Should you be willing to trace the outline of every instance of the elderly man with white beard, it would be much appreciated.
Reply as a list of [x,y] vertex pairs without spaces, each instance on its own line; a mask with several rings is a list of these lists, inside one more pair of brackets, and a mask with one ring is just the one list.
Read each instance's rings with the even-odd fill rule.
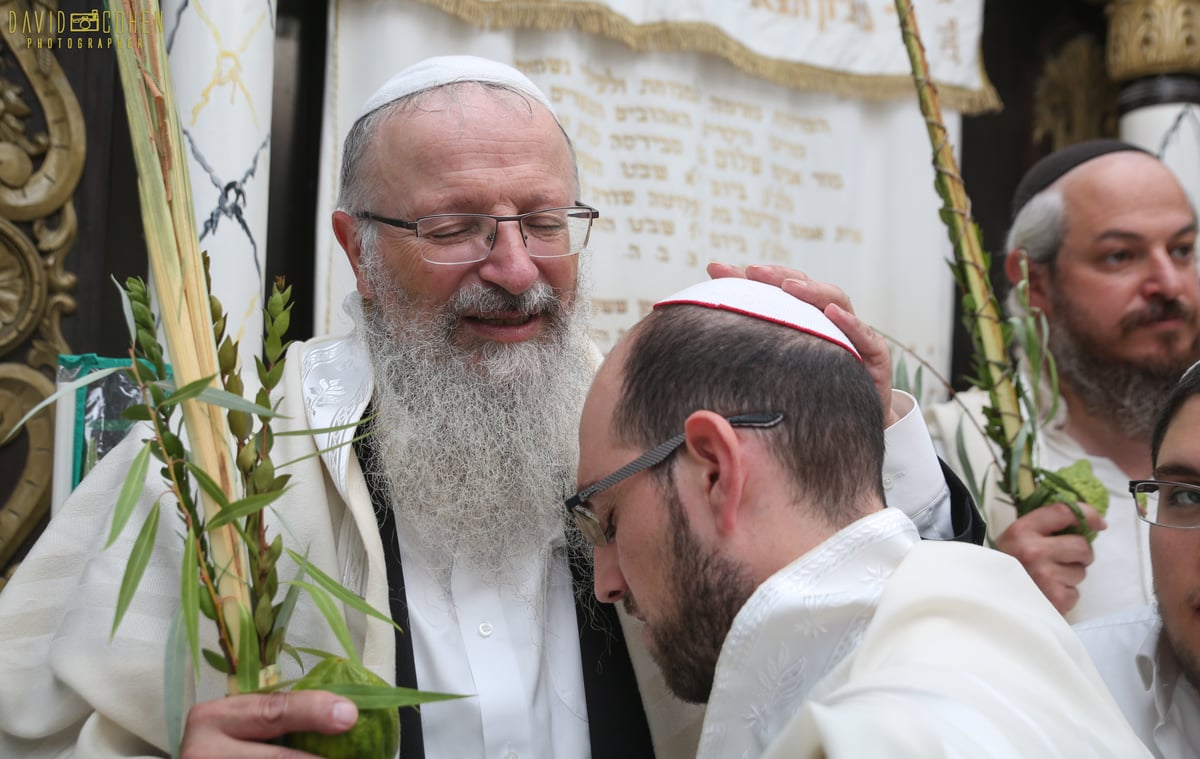
[[[401,711],[403,757],[681,757],[694,755],[700,714],[669,696],[658,671],[626,627],[637,624],[591,598],[588,555],[561,508],[578,459],[577,419],[599,356],[587,336],[585,252],[596,211],[580,200],[573,150],[543,93],[509,66],[472,57],[428,59],[396,75],[368,101],[346,140],[334,231],[356,274],[358,292],[348,300],[358,328],[348,337],[315,339],[290,348],[278,431],[288,426],[319,431],[276,439],[275,460],[290,461],[291,488],[275,510],[315,564],[397,620],[404,633],[351,611],[348,622],[365,664],[390,682],[474,697]],[[133,451],[125,445],[94,470],[0,597],[0,756],[132,756],[167,752],[162,703],[163,642],[175,603],[169,593],[141,593],[111,644],[107,637],[123,559],[120,545],[102,554],[95,542],[107,532],[107,512]],[[981,528],[973,507],[941,469],[912,399],[890,391],[886,346],[855,317],[840,290],[778,268],[739,270],[714,264],[713,275],[757,277],[826,309],[866,356],[887,409],[891,503],[902,508],[928,537],[977,539]],[[206,669],[196,683],[181,750],[184,756],[291,756],[261,742],[295,730],[343,731],[357,718],[350,702],[320,691],[222,698],[225,677]],[[290,629],[293,645],[337,649],[316,611],[299,607]],[[178,588],[178,560],[165,558],[149,567],[142,587]],[[178,555],[179,541],[164,519],[157,556]],[[149,488],[139,508],[148,508],[158,494]]]

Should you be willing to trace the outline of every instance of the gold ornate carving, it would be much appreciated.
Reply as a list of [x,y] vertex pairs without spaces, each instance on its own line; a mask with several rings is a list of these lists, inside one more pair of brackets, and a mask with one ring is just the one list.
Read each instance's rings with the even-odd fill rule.
[[[27,453],[23,468],[14,490],[0,511],[0,568],[4,568],[48,509],[53,457],[53,417],[52,408],[28,421],[18,439],[25,438]],[[14,363],[0,364],[0,438],[5,437],[16,422],[38,403],[54,391],[54,384],[41,373],[27,366]]]
[[1116,136],[1118,127],[1118,86],[1106,76],[1103,53],[1099,42],[1089,35],[1079,35],[1071,40],[1052,58],[1047,61],[1036,84],[1033,105],[1033,136],[1036,143],[1049,138],[1052,151],[1091,138]]
[[[28,411],[54,391],[52,377],[58,353],[71,352],[61,332],[61,317],[74,311],[75,275],[64,269],[65,258],[77,239],[77,222],[72,198],[83,170],[86,134],[80,106],[52,51],[28,48],[19,27],[4,22],[0,61],[0,362],[0,439]],[[21,476],[3,478],[11,492],[0,492],[0,588],[12,571],[8,565],[49,509],[53,448],[53,415],[48,411],[31,420],[16,439],[0,448],[0,468]],[[25,18],[28,13],[41,13],[53,23],[57,3],[41,0],[32,11],[26,2],[0,0],[0,18]],[[31,128],[30,124],[45,123],[44,130]]]
[[1121,81],[1157,74],[1193,72],[1200,69],[1200,0],[1110,0],[1106,8],[1109,21],[1107,51],[1108,72],[1114,80]]

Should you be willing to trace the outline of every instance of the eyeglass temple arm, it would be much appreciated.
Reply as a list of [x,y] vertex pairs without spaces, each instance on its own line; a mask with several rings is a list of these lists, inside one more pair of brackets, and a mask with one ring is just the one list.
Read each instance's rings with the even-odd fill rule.
[[[686,440],[686,433],[680,433],[585,489],[567,501],[568,508],[572,508],[588,500],[596,494],[608,489],[629,477],[659,464],[679,447]],[[729,416],[726,420],[734,427],[769,428],[778,424],[783,418],[782,412],[766,412]]]

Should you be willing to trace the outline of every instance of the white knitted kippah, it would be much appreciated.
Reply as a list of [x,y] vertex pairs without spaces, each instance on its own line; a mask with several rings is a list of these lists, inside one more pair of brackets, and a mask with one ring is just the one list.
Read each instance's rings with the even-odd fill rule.
[[536,100],[553,113],[553,109],[546,95],[522,73],[509,65],[476,56],[457,55],[427,58],[395,74],[367,99],[358,116],[359,119],[380,107],[407,95],[457,82],[481,82],[508,86]]
[[719,278],[694,285],[656,303],[654,309],[670,305],[694,305],[736,313],[789,327],[821,338],[842,347],[861,360],[861,356],[844,333],[818,308],[786,293],[780,288],[752,280],[733,278]]

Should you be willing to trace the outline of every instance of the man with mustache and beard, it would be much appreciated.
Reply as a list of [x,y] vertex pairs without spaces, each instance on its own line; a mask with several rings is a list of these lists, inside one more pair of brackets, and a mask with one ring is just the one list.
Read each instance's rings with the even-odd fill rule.
[[[1150,429],[1178,378],[1200,355],[1200,285],[1195,260],[1196,216],[1182,187],[1164,164],[1138,147],[1115,140],[1098,140],[1074,145],[1048,156],[1031,168],[1017,188],[1005,270],[1014,284],[1028,268],[1030,307],[1045,316],[1049,326],[1049,347],[1057,363],[1060,402],[1056,416],[1041,423],[1035,449],[1036,465],[1052,470],[1086,458],[1108,490],[1113,507],[1104,519],[1089,505],[1081,505],[1090,528],[1101,531],[1091,546],[1080,534],[1058,534],[1078,521],[1066,504],[1051,504],[1017,519],[1014,508],[997,494],[994,477],[985,484],[984,507],[990,537],[998,548],[1018,558],[1053,604],[1073,622],[1150,602],[1152,590],[1146,527],[1126,505],[1128,480],[1150,477]],[[954,468],[961,472],[955,441],[961,425],[970,465],[974,473],[995,472],[989,445],[973,424],[964,423],[964,404],[979,421],[986,395],[973,391],[931,409],[928,420]],[[1022,312],[1014,291],[1009,300],[1010,313]],[[1049,410],[1049,391],[1044,388],[1038,401]]]
[[1068,625],[1013,558],[979,546],[921,540],[909,518],[886,504],[880,469],[884,450],[879,395],[851,342],[820,311],[763,283],[723,278],[696,285],[660,302],[613,350],[592,384],[580,423],[579,492],[565,500],[580,529],[594,544],[595,596],[644,620],[643,640],[677,696],[707,705],[697,759],[840,757],[1147,757]]
[[[426,60],[398,74],[370,98],[346,139],[334,231],[356,274],[358,292],[348,301],[358,326],[350,337],[313,339],[290,349],[277,429],[325,430],[311,435],[276,436],[273,459],[290,464],[290,490],[277,504],[290,544],[378,609],[389,609],[403,632],[353,612],[348,620],[365,664],[383,678],[423,689],[473,696],[401,711],[403,757],[682,757],[694,754],[699,715],[667,694],[657,670],[636,643],[627,649],[617,612],[591,598],[588,556],[561,509],[577,459],[577,417],[600,356],[587,337],[586,248],[596,210],[582,203],[572,147],[543,93],[513,68],[474,57]],[[168,519],[142,585],[172,592],[140,594],[111,646],[107,640],[124,545],[100,554],[88,539],[107,534],[107,513],[134,448],[127,446],[102,460],[0,597],[0,756],[57,756],[73,747],[86,757],[161,753],[168,749],[162,715],[163,645],[177,590],[180,543]],[[978,521],[968,499],[951,505],[949,489],[913,400],[891,392],[886,345],[856,320],[835,288],[814,282],[784,283],[797,273],[769,268],[747,271],[832,308],[870,362],[889,411],[893,498],[932,537],[975,537]],[[278,748],[256,743],[295,730],[342,731],[356,718],[352,704],[324,692],[224,697],[225,677],[205,667],[196,685],[183,739],[183,756],[279,756]],[[297,609],[288,633],[291,644],[337,651],[340,646],[307,602]],[[151,483],[139,508],[148,509],[161,488]],[[713,273],[739,276],[737,269],[716,266]]]

